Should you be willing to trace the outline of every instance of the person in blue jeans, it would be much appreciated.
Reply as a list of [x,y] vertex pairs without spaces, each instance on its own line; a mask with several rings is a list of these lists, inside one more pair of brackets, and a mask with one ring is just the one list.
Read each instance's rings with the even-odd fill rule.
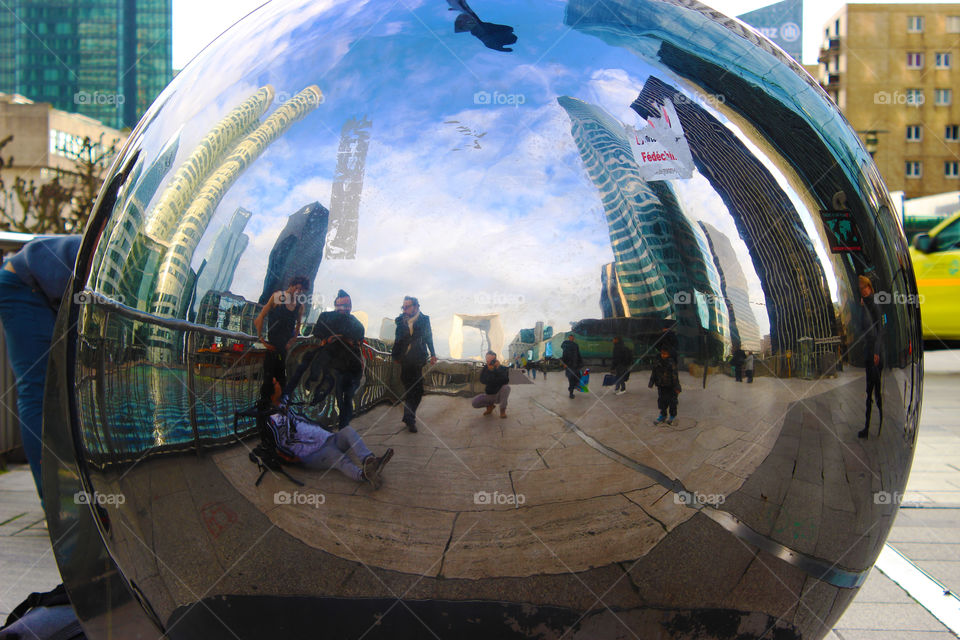
[[32,472],[38,493],[42,500],[41,477],[42,439],[42,410],[48,358],[56,317],[62,297],[73,274],[81,237],[77,235],[39,238],[29,242],[17,253],[5,261],[0,272],[0,317],[5,335],[8,357],[16,378],[17,404],[23,447]]

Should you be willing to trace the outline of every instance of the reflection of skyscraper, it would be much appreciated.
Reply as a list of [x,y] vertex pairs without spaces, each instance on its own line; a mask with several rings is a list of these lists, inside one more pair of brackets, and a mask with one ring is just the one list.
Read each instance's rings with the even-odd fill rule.
[[262,293],[259,300],[259,304],[265,304],[272,293],[285,287],[292,276],[304,276],[310,281],[312,289],[324,251],[329,219],[329,211],[317,202],[312,202],[289,216],[287,223],[277,239],[270,255]]
[[[624,315],[628,317],[651,317],[680,320],[682,324],[694,327],[699,325],[697,308],[707,305],[702,311],[709,329],[719,334],[726,334],[726,308],[720,300],[720,280],[711,259],[707,242],[701,231],[686,218],[678,199],[669,183],[661,181],[647,182],[642,179],[623,125],[599,107],[568,97],[561,97],[557,100],[570,116],[572,133],[587,172],[597,188],[605,211],[615,261],[613,269],[605,282],[605,291],[616,281]],[[620,310],[610,299],[609,314]],[[693,296],[694,291],[702,292],[702,296]]]
[[194,310],[198,310],[201,300],[207,291],[224,292],[228,291],[232,283],[235,271],[241,256],[249,244],[249,236],[242,232],[253,213],[239,207],[234,213],[228,225],[221,228],[210,247],[205,260],[205,266],[197,278],[197,283]]
[[[280,106],[261,124],[239,142],[196,191],[185,211],[175,211],[178,222],[160,267],[151,303],[151,314],[169,317],[178,317],[184,313],[195,276],[190,266],[197,244],[205,232],[222,198],[237,179],[265,150],[293,124],[315,109],[322,102],[322,95],[318,87],[311,85]],[[168,330],[152,325],[151,330],[150,347],[157,349],[149,354],[160,362],[168,355],[164,350],[173,346],[173,334]],[[159,232],[166,228],[166,223],[160,224],[160,218],[169,219],[172,211],[156,211],[151,223],[156,220],[155,228]]]
[[627,317],[629,308],[619,282],[614,262],[603,265],[601,273],[601,296],[600,305],[603,318],[612,318]]
[[698,222],[709,240],[716,267],[721,277],[721,287],[729,312],[731,341],[735,344],[741,344],[743,349],[758,352],[762,348],[759,328],[749,300],[747,281],[729,238],[716,228],[704,222]]
[[269,85],[259,89],[256,93],[232,110],[223,118],[199,141],[190,155],[178,169],[151,212],[145,232],[161,242],[169,241],[185,211],[193,199],[198,188],[221,162],[227,153],[236,147],[236,143],[258,126],[258,119],[267,109],[274,97],[274,89]]
[[766,297],[774,351],[794,350],[799,337],[821,338],[833,335],[833,308],[827,291],[825,275],[796,210],[773,176],[738,138],[735,134],[695,102],[680,98],[676,89],[651,76],[632,107],[643,118],[654,115],[658,104],[669,98],[674,102],[697,168],[711,184],[726,205],[749,252]]
[[336,171],[331,192],[329,230],[325,255],[326,259],[354,259],[356,255],[359,221],[359,210],[364,174],[366,156],[369,144],[369,128],[372,123],[364,117],[362,120],[350,119],[343,126],[338,150]]
[[179,131],[162,149],[152,164],[144,170],[141,158],[137,163],[127,179],[125,188],[118,200],[120,215],[114,216],[105,242],[99,243],[103,250],[97,249],[100,256],[99,264],[94,272],[96,280],[92,285],[104,295],[122,297],[122,301],[132,306],[136,306],[136,301],[131,291],[121,290],[120,280],[125,270],[125,264],[131,251],[137,234],[143,223],[145,209],[157,191],[162,180],[170,170],[179,147],[180,137]]

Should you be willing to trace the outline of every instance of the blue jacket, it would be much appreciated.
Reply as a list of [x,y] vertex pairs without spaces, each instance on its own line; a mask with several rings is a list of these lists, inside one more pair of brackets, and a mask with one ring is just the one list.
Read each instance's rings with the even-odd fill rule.
[[74,270],[81,239],[78,234],[68,236],[44,237],[35,239],[29,242],[9,260],[19,278],[32,289],[43,294],[51,308],[58,308]]

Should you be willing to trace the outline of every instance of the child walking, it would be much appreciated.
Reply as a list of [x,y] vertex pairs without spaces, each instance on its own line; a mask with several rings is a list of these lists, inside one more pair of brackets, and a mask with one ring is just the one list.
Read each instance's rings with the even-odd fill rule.
[[[668,350],[664,348],[661,351],[659,359],[653,368],[648,386],[650,389],[656,384],[658,391],[658,407],[660,414],[655,422],[660,423],[665,422],[671,425],[677,416],[678,394],[682,391],[676,366]],[[666,416],[669,410],[669,418]]]

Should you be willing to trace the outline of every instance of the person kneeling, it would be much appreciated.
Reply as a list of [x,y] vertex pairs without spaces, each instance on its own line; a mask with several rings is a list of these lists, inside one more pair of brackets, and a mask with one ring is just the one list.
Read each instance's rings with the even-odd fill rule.
[[324,470],[334,468],[355,481],[368,483],[375,489],[380,488],[382,470],[393,456],[394,450],[389,447],[383,456],[377,457],[371,452],[358,433],[348,425],[334,433],[289,412],[281,402],[282,389],[278,380],[273,378],[270,404],[278,410],[267,418],[267,425],[273,433],[277,449],[283,458],[292,463],[298,463],[312,469]]
[[486,364],[480,374],[480,382],[485,384],[485,393],[475,396],[472,401],[472,406],[476,408],[487,407],[483,415],[490,415],[496,405],[500,404],[500,418],[506,418],[506,409],[510,392],[509,379],[509,370],[500,364],[494,352],[488,351],[486,355]]

